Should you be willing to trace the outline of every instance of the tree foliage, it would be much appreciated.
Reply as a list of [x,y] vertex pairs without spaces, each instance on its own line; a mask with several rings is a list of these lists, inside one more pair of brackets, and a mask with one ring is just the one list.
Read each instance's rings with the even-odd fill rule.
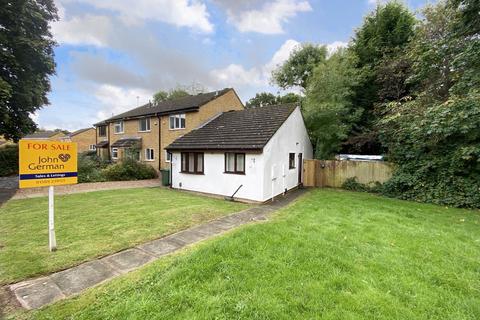
[[355,60],[354,56],[345,51],[341,50],[333,55],[327,60],[316,67],[310,80],[306,95],[306,102],[304,108],[305,120],[312,140],[315,146],[315,157],[321,159],[328,159],[334,156],[334,154],[340,150],[342,141],[347,138],[353,124],[358,118],[359,112],[353,108],[352,102],[353,88],[358,84],[359,78],[358,72],[355,68]]
[[276,96],[271,93],[263,92],[258,93],[246,103],[246,108],[255,108],[264,106],[275,105],[280,104],[301,102],[301,96],[294,93],[288,93],[282,96],[280,95]]
[[16,141],[24,135],[34,131],[36,126],[30,115],[48,103],[47,94],[50,89],[49,77],[55,73],[54,53],[53,49],[55,45],[49,29],[49,22],[59,19],[53,0],[24,0],[22,1],[3,1],[0,5],[0,66],[0,125],[0,131],[6,138]]
[[184,97],[190,95],[190,94],[187,90],[180,88],[176,88],[167,92],[167,91],[160,90],[153,95],[153,99],[154,103],[157,103],[169,100],[173,100]]
[[291,53],[287,61],[272,72],[272,81],[280,87],[284,89],[295,87],[306,89],[308,80],[313,73],[313,69],[319,64],[325,61],[327,54],[327,50],[325,46],[319,46],[307,43],[305,43]]

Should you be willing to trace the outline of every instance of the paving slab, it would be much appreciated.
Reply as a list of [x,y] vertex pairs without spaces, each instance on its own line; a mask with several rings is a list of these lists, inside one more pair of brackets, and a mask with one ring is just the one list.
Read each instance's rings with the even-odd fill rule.
[[108,279],[113,277],[118,274],[114,269],[99,260],[93,260],[93,261],[85,263],[73,268],[53,274],[50,277],[66,296],[78,293],[87,288],[91,287]]
[[179,232],[165,238],[171,240],[179,242],[177,241],[179,241],[185,244],[193,244],[191,243],[197,242],[206,238],[210,236],[195,231],[191,229],[188,229],[183,231]]
[[46,304],[54,302],[61,299],[65,298],[65,296],[57,285],[48,277],[44,277],[31,281],[27,281],[11,286],[10,289],[14,292],[17,299],[24,308],[29,309],[35,309],[40,307]]
[[159,239],[137,246],[139,249],[154,255],[158,257],[165,255],[179,249],[185,245],[186,244],[182,244],[175,242],[167,240],[169,239],[161,238],[163,239]]
[[106,263],[112,267],[116,270],[122,272],[120,273],[125,273],[137,268],[153,260],[154,256],[135,248],[131,249],[125,250],[113,255],[100,259],[100,261]]

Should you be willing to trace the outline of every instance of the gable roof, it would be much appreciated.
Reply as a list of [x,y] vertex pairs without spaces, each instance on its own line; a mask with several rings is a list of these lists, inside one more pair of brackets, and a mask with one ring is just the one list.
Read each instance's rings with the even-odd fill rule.
[[226,88],[221,90],[182,97],[177,99],[164,101],[157,104],[154,104],[150,102],[144,105],[120,114],[116,115],[94,125],[103,124],[117,120],[122,120],[132,118],[136,118],[148,115],[162,115],[185,111],[196,111],[201,106],[217,98],[231,90],[234,90],[231,88]]
[[171,151],[176,150],[261,150],[290,115],[296,108],[296,104],[284,104],[243,110],[226,112],[215,118],[202,127],[192,131],[174,141],[166,149]]
[[88,127],[90,128],[86,128],[80,129],[69,134],[68,136],[71,137],[77,135],[86,131],[94,129],[93,127]]
[[57,131],[39,131],[25,136],[24,139],[47,139],[52,137],[58,134],[65,135],[61,132]]

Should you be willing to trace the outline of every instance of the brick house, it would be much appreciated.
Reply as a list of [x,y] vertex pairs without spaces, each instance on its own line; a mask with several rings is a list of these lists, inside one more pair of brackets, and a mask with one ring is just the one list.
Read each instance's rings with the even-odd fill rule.
[[233,88],[227,88],[222,90],[188,96],[173,100],[161,102],[157,104],[150,103],[117,115],[96,124],[96,143],[97,153],[101,158],[116,161],[125,157],[129,156],[151,165],[157,170],[170,168],[170,157],[165,148],[175,140],[192,130],[200,127],[210,120],[223,112],[235,110],[243,110],[244,106]]
[[77,149],[78,153],[81,153],[91,151],[96,151],[96,129],[92,127],[89,128],[86,128],[78,130],[68,135],[64,140],[72,141],[77,143]]

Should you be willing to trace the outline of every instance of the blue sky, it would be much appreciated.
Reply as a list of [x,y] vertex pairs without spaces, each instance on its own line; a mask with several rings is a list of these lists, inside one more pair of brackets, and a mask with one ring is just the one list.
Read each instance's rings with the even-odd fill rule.
[[[55,51],[57,74],[51,78],[52,90],[49,96],[51,104],[43,108],[34,117],[40,127],[49,129],[58,128],[73,130],[89,126],[102,119],[149,101],[153,93],[161,89],[168,90],[177,86],[192,86],[210,91],[233,86],[244,102],[260,91],[276,93],[280,90],[269,83],[271,71],[285,60],[299,43],[308,42],[327,45],[330,50],[346,45],[353,35],[354,29],[361,25],[364,16],[375,7],[376,0],[245,0],[241,1],[229,0],[56,0],[60,21],[53,23],[51,28],[58,45]],[[429,0],[405,0],[406,4],[413,10],[417,10]]]

